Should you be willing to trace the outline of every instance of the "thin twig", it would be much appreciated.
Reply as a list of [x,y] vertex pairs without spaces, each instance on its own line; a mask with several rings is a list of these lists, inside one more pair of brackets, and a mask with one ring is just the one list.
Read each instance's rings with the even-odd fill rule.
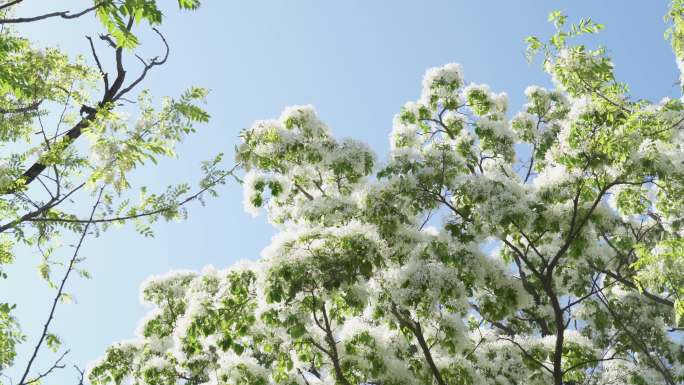
[[[49,327],[54,317],[55,311],[58,303],[63,294],[64,289],[66,282],[74,268],[74,266],[77,262],[77,257],[80,249],[87,234],[90,223],[87,223],[84,227],[77,245],[68,265],[57,292],[53,300],[47,320],[44,325],[40,338],[35,346],[19,383],[19,385],[25,385],[29,383],[26,380],[33,364],[44,341],[48,333]],[[96,202],[91,209],[90,219],[92,219],[100,202],[104,189],[101,187]]]
[[62,369],[66,366],[63,364],[61,364],[61,362],[66,355],[70,352],[70,350],[66,350],[53,364],[48,370],[43,373],[40,374],[34,378],[26,382],[26,385],[27,385],[40,381],[41,379],[46,377],[56,369]]
[[177,203],[157,209],[132,215],[106,218],[94,219],[64,218],[50,218],[46,217],[30,218],[26,221],[35,222],[48,222],[71,223],[94,223],[119,222],[138,218],[160,214],[174,210],[179,207],[198,199],[204,193],[210,189],[222,183],[228,176],[232,176],[234,172],[240,165],[240,163],[238,163],[229,170],[226,171],[220,176],[204,187],[195,193],[189,196]]

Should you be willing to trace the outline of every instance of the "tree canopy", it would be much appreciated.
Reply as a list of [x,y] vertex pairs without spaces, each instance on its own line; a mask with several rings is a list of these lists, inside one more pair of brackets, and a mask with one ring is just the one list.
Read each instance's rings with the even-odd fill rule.
[[[208,122],[209,116],[202,108],[208,90],[193,86],[176,98],[155,99],[149,91],[140,89],[149,73],[164,65],[172,48],[159,28],[163,20],[162,6],[153,0],[94,0],[91,6],[81,10],[50,12],[38,15],[23,16],[22,0],[0,0],[0,194],[0,279],[7,279],[7,266],[32,253],[41,256],[37,267],[41,276],[56,291],[51,306],[46,310],[44,328],[34,333],[22,330],[13,312],[17,304],[0,297],[0,384],[5,382],[4,369],[17,363],[16,346],[25,341],[35,345],[30,356],[21,358],[22,374],[9,382],[20,385],[37,384],[55,369],[64,367],[62,360],[67,351],[50,367],[40,371],[34,365],[44,348],[60,351],[62,342],[51,326],[58,304],[70,300],[66,280],[77,274],[87,278],[90,274],[81,267],[80,247],[87,235],[97,235],[112,225],[133,222],[140,234],[153,235],[151,224],[156,221],[182,218],[186,215],[185,204],[215,193],[215,189],[232,171],[219,169],[220,155],[203,163],[198,185],[194,190],[190,182],[173,185],[160,192],[130,182],[130,174],[137,168],[154,166],[159,158],[175,156],[175,146],[194,130],[196,124]],[[40,23],[47,19],[59,19],[69,23],[86,16],[96,16],[102,28],[82,40],[92,56],[72,58],[58,48],[40,46],[20,34],[15,26],[28,23]],[[138,32],[148,29],[155,33],[160,54],[150,58],[138,54]],[[177,9],[192,10],[200,6],[199,0],[178,0]],[[63,245],[64,239],[75,239],[72,251]]]
[[[288,107],[278,119],[259,121],[244,131],[236,156],[244,171],[244,206],[255,215],[265,209],[269,220],[280,232],[258,258],[223,270],[177,271],[151,278],[142,285],[141,299],[153,308],[140,322],[136,339],[114,343],[90,369],[87,378],[95,385],[130,383],[137,384],[500,384],[679,384],[684,382],[684,348],[681,335],[684,301],[684,102],[669,97],[655,103],[630,94],[627,84],[618,80],[605,48],[593,48],[577,42],[578,35],[597,33],[603,26],[587,18],[571,25],[561,12],[549,15],[557,31],[550,38],[528,37],[528,55],[540,56],[555,88],[529,87],[525,92],[527,102],[520,112],[509,113],[506,94],[466,80],[458,63],[427,70],[419,99],[405,104],[394,118],[389,159],[380,162],[364,142],[335,138],[312,106]],[[678,61],[682,62],[682,2],[674,1],[668,18],[673,21],[670,38]]]

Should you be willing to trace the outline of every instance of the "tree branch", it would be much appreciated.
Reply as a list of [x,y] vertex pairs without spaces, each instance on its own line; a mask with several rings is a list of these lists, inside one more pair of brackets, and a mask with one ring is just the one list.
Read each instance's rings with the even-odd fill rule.
[[[91,7],[85,9],[79,12],[73,14],[69,11],[54,12],[32,17],[17,18],[9,19],[0,19],[0,24],[12,24],[33,22],[55,17],[59,17],[65,19],[72,19],[77,18],[89,13],[110,2],[111,1],[103,1],[98,3]],[[17,4],[23,0],[14,1],[4,5],[0,9],[1,9]]]
[[0,10],[4,10],[4,9],[20,3],[24,1],[22,0],[12,0],[14,1],[9,1],[8,3],[0,5]]
[[398,321],[399,321],[400,325],[411,331],[417,339],[422,351],[423,355],[429,366],[438,385],[447,385],[442,377],[439,369],[436,365],[433,358],[428,345],[423,335],[420,324],[404,317],[400,312],[396,304],[392,303],[391,311]]
[[[222,183],[229,176],[233,175],[234,171],[241,165],[238,163],[210,183],[205,186],[195,193],[172,205],[153,210],[132,215],[106,218],[94,219],[66,218],[56,218],[42,217],[25,219],[26,221],[35,222],[47,222],[70,223],[90,223],[94,224],[99,223],[120,222],[143,217],[156,215],[175,210],[179,207],[198,199],[204,193],[210,189]],[[1,233],[4,226],[0,228]]]
[[[83,230],[75,250],[70,260],[57,292],[52,302],[48,318],[43,327],[41,335],[33,350],[32,354],[26,366],[23,374],[19,383],[19,385],[25,385],[29,383],[26,380],[33,364],[44,341],[48,333],[49,327],[54,317],[55,311],[58,303],[63,294],[63,292],[66,282],[74,268],[77,261],[77,256],[85,238],[90,224],[88,222]],[[101,200],[103,189],[100,189],[96,202],[93,206],[91,211],[90,218],[92,219]]]
[[24,113],[36,110],[40,105],[43,101],[44,100],[38,100],[26,106],[19,107],[13,108],[0,108],[0,114],[5,114]]
[[334,369],[338,380],[345,385],[351,385],[347,378],[345,377],[340,363],[335,340],[333,335],[331,326],[324,303],[321,306],[324,319],[326,338],[328,342],[330,352],[329,356],[333,362]]
[[[46,377],[56,369],[62,369],[66,366],[65,365],[60,363],[65,356],[69,353],[69,350],[66,350],[53,364],[48,370],[43,373],[40,374],[34,378],[30,380],[26,381],[25,385],[28,385],[34,383],[35,383]],[[19,385],[23,385],[25,384],[20,383]]]

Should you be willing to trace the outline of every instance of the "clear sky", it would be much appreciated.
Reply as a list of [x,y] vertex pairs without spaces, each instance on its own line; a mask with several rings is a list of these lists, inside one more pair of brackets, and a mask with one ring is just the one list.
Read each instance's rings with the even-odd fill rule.
[[[550,10],[563,9],[573,22],[587,15],[607,26],[596,41],[606,45],[615,63],[619,79],[628,82],[635,98],[658,100],[665,96],[678,96],[677,71],[669,46],[663,38],[666,0],[575,0],[571,1],[507,0],[490,1],[406,0],[206,0],[199,12],[178,12],[169,5],[162,29],[172,47],[169,63],[155,71],[143,84],[157,96],[177,95],[190,84],[211,88],[208,109],[213,119],[178,148],[179,159],[163,162],[153,170],[136,173],[137,182],[159,187],[186,180],[195,181],[200,175],[198,162],[224,151],[230,164],[240,129],[250,126],[254,120],[277,117],[286,105],[312,103],[337,135],[369,141],[381,159],[387,154],[392,117],[406,101],[418,99],[422,75],[426,68],[452,62],[462,63],[467,81],[489,84],[493,90],[508,92],[512,113],[521,107],[523,91],[530,84],[549,86],[549,80],[537,64],[529,65],[523,57],[524,39],[529,34],[551,35],[552,27],[545,21]],[[144,238],[125,228],[110,231],[97,239],[88,239],[83,252],[93,279],[72,278],[67,287],[77,303],[58,308],[53,328],[71,350],[67,362],[84,366],[114,341],[132,337],[137,321],[147,311],[138,302],[138,286],[147,276],[175,269],[200,269],[209,263],[221,269],[242,258],[257,258],[274,233],[263,216],[253,218],[242,211],[242,191],[233,180],[205,207],[193,203],[188,221],[157,225],[156,238]],[[51,293],[37,275],[38,254],[26,251],[8,271],[13,279],[0,283],[0,292],[21,305],[16,311],[27,334],[32,337],[20,351],[17,363],[22,368],[46,315]],[[58,45],[68,53],[90,55],[84,34],[101,30],[92,16],[78,20],[35,23],[21,30],[44,45]],[[63,2],[26,0],[18,15],[34,15],[73,3],[76,10],[88,1]],[[48,384],[71,384],[76,373],[69,367],[50,379]],[[144,56],[154,56],[158,42],[145,35]],[[159,0],[172,6],[175,1]]]

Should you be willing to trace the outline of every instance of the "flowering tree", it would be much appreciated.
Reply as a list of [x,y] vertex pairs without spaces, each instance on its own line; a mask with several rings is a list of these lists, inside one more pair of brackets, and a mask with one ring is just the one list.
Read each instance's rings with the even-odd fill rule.
[[[164,98],[158,107],[149,92],[139,90],[147,75],[165,64],[170,52],[170,45],[158,27],[162,21],[162,9],[154,0],[93,0],[91,6],[77,11],[60,11],[31,16],[23,15],[22,0],[0,0],[0,145],[3,149],[0,158],[0,279],[7,278],[6,267],[17,259],[26,259],[30,253],[40,255],[39,272],[55,291],[42,329],[27,335],[13,314],[16,304],[0,296],[0,385],[5,381],[4,370],[18,361],[23,365],[18,378],[10,378],[10,383],[21,385],[37,384],[56,369],[65,367],[63,360],[68,351],[62,348],[60,339],[51,324],[58,304],[69,299],[67,280],[77,274],[88,278],[88,273],[81,268],[82,257],[77,254],[87,234],[97,234],[111,225],[133,221],[141,234],[152,235],[151,223],[160,219],[175,219],[185,216],[184,204],[198,199],[224,181],[230,172],[217,168],[220,157],[205,163],[199,187],[193,192],[187,183],[171,186],[166,191],[155,193],[130,181],[129,174],[137,168],[149,165],[161,157],[174,156],[175,145],[196,129],[194,124],[206,122],[209,117],[201,106],[208,91],[193,86],[177,98]],[[88,36],[82,41],[91,54],[90,58],[71,58],[57,48],[38,46],[15,30],[14,26],[51,19],[72,20],[96,15],[102,26],[98,39]],[[160,53],[151,59],[135,53],[139,31],[146,28],[155,33]],[[45,367],[45,359],[37,359],[48,347],[61,355],[50,366]],[[16,345],[28,341],[34,346],[27,357],[16,358]],[[200,0],[178,0],[176,6],[185,10],[197,9]],[[63,238],[76,238],[75,249],[64,256]],[[27,300],[18,306],[30,306]],[[130,198],[139,194],[139,201]]]
[[527,104],[514,116],[508,114],[506,95],[466,81],[457,63],[427,70],[419,100],[407,103],[395,117],[389,159],[379,166],[370,148],[356,140],[336,140],[311,106],[288,107],[277,120],[259,121],[243,132],[237,157],[245,169],[245,207],[256,214],[264,207],[270,220],[280,231],[258,261],[243,263],[226,270],[180,271],[149,279],[142,287],[142,300],[154,309],[139,323],[138,338],[113,344],[88,373],[92,384],[124,383],[145,384],[540,384],[679,384],[684,382],[684,356],[679,321],[684,312],[684,103],[674,98],[654,103],[629,97],[626,85],[616,80],[605,50],[570,44],[574,36],[598,31],[602,26],[586,19],[567,27],[565,16],[555,11],[550,18],[558,30],[549,41],[529,37],[529,54],[541,54],[556,89],[527,88]]

